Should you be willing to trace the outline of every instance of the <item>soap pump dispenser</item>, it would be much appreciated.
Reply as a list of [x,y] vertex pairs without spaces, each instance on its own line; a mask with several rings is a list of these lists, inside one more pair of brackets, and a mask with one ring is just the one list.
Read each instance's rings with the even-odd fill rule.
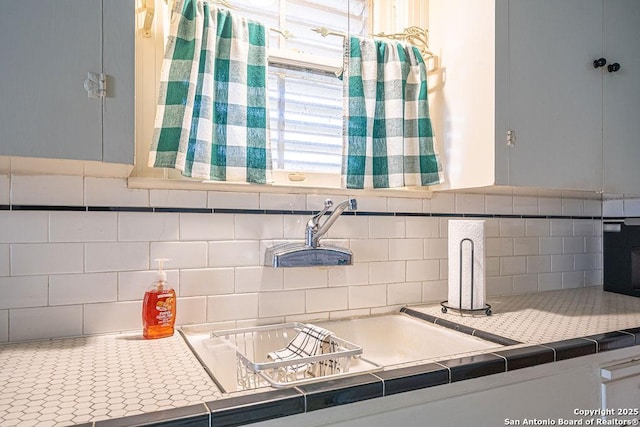
[[174,290],[167,283],[167,278],[166,273],[163,269],[163,264],[169,259],[155,259],[158,263],[158,269],[156,281],[151,288],[144,295],[142,316],[143,324],[143,337],[146,339],[151,339],[168,337],[174,335],[174,328],[176,312],[176,295]]

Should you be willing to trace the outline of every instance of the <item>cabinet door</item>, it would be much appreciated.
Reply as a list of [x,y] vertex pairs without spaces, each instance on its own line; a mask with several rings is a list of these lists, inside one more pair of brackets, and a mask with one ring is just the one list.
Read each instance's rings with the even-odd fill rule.
[[102,68],[101,51],[101,36],[102,22],[101,1],[97,0],[19,0],[0,0],[0,130],[0,155],[6,155],[97,160],[102,160],[102,104],[100,100],[88,99],[83,83],[88,71],[100,72]]
[[604,191],[612,193],[621,193],[640,194],[640,17],[640,2],[636,0],[606,0],[604,4],[604,55],[609,63],[620,63],[620,71],[610,72],[604,70],[603,83],[604,102],[603,106],[604,184]]
[[501,85],[508,84],[508,129],[512,129],[515,135],[515,146],[507,147],[505,141],[506,129],[497,132],[497,150],[506,150],[506,155],[497,154],[497,159],[506,158],[506,164],[496,164],[496,168],[506,168],[507,182],[500,182],[508,185],[563,189],[598,190],[602,187],[602,71],[593,68],[593,60],[602,56],[602,0],[509,0],[508,5],[508,81],[495,83]]

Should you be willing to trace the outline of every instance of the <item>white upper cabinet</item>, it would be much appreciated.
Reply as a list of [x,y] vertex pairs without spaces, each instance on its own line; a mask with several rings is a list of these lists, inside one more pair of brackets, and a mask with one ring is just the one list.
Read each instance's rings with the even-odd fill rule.
[[[18,0],[0,0],[0,139],[0,155],[104,161],[115,163],[133,164],[134,146],[134,2],[130,0]],[[106,97],[94,99],[89,98],[84,84],[89,72],[104,74],[106,81]]]
[[[640,169],[633,164],[640,161],[640,97],[639,72],[640,2],[633,0],[486,0],[470,2],[463,0],[430,0],[430,46],[440,56],[440,77],[436,74],[431,95],[435,130],[444,154],[448,185],[444,188],[461,188],[503,185],[568,190],[605,191],[640,190]],[[607,65],[617,61],[621,67],[618,72],[608,72]],[[594,68],[594,60],[604,58],[608,61],[604,67]]]
[[[603,69],[603,93],[604,97],[603,120],[603,147],[604,191],[608,193],[621,193],[640,194],[640,0],[605,0],[604,5],[604,42],[603,57],[607,59],[607,64]],[[619,64],[619,70],[615,71],[615,63]],[[608,66],[613,66],[609,72]]]

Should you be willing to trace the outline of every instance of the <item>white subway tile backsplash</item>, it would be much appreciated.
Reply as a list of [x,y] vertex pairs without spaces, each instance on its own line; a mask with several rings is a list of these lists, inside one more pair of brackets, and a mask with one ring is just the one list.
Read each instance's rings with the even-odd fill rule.
[[306,313],[312,313],[343,310],[348,308],[348,287],[331,287],[333,288],[315,289],[310,289],[306,291]]
[[9,339],[9,310],[0,310],[0,343],[7,342]]
[[[352,216],[342,215],[330,228],[327,236],[330,238],[340,238],[361,239],[369,237],[369,216]],[[294,237],[299,239],[304,237],[304,232],[307,218],[305,218],[297,232],[297,233]]]
[[487,218],[483,220],[485,221],[484,228],[485,237],[500,237],[500,218]]
[[555,290],[562,289],[562,273],[558,272],[554,272],[552,273],[538,274],[538,291],[543,292],[541,291]]
[[18,243],[41,242],[47,242],[48,238],[48,213],[44,212],[0,211],[0,230],[3,230],[0,234],[0,243]]
[[423,259],[424,255],[423,246],[423,239],[389,239],[389,260],[406,260]]
[[551,272],[563,272],[572,271],[574,268],[574,254],[568,254],[566,255],[551,255],[551,267],[552,265]]
[[534,196],[513,196],[513,213],[523,215],[535,215],[539,213],[538,208],[538,198]]
[[0,276],[9,276],[10,272],[10,246],[7,244],[0,244]]
[[437,239],[424,239],[424,259],[446,259],[448,256],[448,240],[444,238]]
[[434,193],[432,198],[430,199],[429,208],[428,212],[433,213],[452,213],[456,212],[456,199],[454,193]]
[[[0,174],[0,205],[7,205],[11,204],[10,193],[10,178],[8,174]],[[0,328],[0,335],[1,337],[2,332],[1,325]],[[0,337],[0,341],[2,341]]]
[[[339,286],[360,285],[369,284],[369,263],[357,262],[350,266],[346,266],[337,268],[330,268],[328,271],[329,286]],[[355,260],[359,262],[359,259]]]
[[176,314],[176,325],[196,324],[207,323],[207,298],[203,296],[198,297],[182,297],[177,299]]
[[301,289],[323,287],[328,287],[328,269],[321,267],[300,267],[298,268],[294,267],[292,268],[286,268],[284,272],[284,289]]
[[122,212],[118,214],[118,241],[161,241],[178,240],[179,236],[179,213],[153,213],[131,212]]
[[57,175],[12,175],[11,180],[11,203],[15,205],[49,205],[80,206],[84,205],[83,190],[83,176]]
[[487,257],[485,261],[485,270],[486,276],[499,276],[500,274],[500,258],[498,257]]
[[623,208],[625,216],[640,216],[640,198],[625,198],[623,201]]
[[212,208],[253,209],[259,209],[260,207],[259,193],[222,192],[220,191],[208,191],[207,202],[207,207]]
[[85,243],[85,272],[113,272],[139,270],[148,270],[150,266],[149,259],[149,243],[145,242],[109,242],[103,243]]
[[575,264],[574,266],[575,270],[594,270],[601,267],[598,263],[598,254],[591,253],[589,254],[575,254]]
[[573,232],[575,236],[591,236],[596,235],[595,229],[596,225],[600,223],[599,221],[587,220],[573,220],[573,228],[574,228]]
[[83,321],[84,334],[92,334],[109,333],[127,331],[140,331],[142,334],[142,304],[138,301],[127,301],[123,302],[117,302],[88,304],[84,305],[84,323]]
[[259,294],[254,293],[250,294],[242,294],[215,296],[211,296],[207,297],[207,322],[215,322],[231,320],[250,319],[255,319],[259,317],[258,305],[259,301]]
[[179,190],[173,190],[149,189],[150,205],[154,207],[170,207],[193,208],[207,208],[207,191],[201,191]]
[[229,240],[234,238],[234,233],[235,215],[231,214],[210,214],[188,213],[180,213],[179,219],[180,235],[180,240],[186,241],[195,240],[201,241],[218,240]]
[[306,194],[306,209],[314,212],[318,212],[323,209],[326,200],[331,199],[334,204],[340,203],[341,201],[346,199],[347,197],[341,195],[331,194]]
[[539,215],[562,215],[562,199],[553,197],[541,197],[538,199]]
[[597,252],[601,253],[603,251],[602,242],[602,237],[590,236],[586,237],[585,241],[586,247],[586,252]]
[[180,271],[180,291],[179,295],[182,297],[189,296],[200,296],[213,295],[230,294],[234,293],[234,268],[205,268],[203,269],[184,269]]
[[411,198],[391,197],[387,199],[387,206],[389,212],[414,213],[423,213],[423,204],[422,199],[416,198]]
[[562,215],[571,216],[580,216],[584,215],[584,207],[583,200],[579,199],[563,198],[562,201]]
[[25,275],[56,274],[63,273],[79,273],[83,272],[83,243],[27,243],[25,244],[13,244],[10,246],[11,254],[11,274],[16,276]]
[[404,282],[406,275],[406,261],[389,261],[387,262],[373,262],[369,264],[369,283],[373,284],[380,283],[391,283]]
[[448,297],[448,282],[445,280],[441,280],[437,281],[430,281],[422,283],[422,302],[425,303],[440,302],[446,300]]
[[[118,273],[118,301],[142,300],[146,291],[153,287],[157,280],[157,271],[151,270],[145,270],[141,271],[127,271]],[[167,278],[167,282],[168,286],[174,289],[179,296],[180,294],[180,289],[179,270],[165,270]]]
[[584,215],[589,216],[600,217],[602,214],[602,201],[598,199],[584,199]]
[[573,221],[570,219],[552,219],[550,223],[550,236],[573,236]]
[[513,277],[513,293],[519,294],[537,292],[538,286],[538,276],[534,274],[530,274],[528,275],[521,275]]
[[510,256],[514,255],[514,243],[512,238],[485,238],[486,255],[490,257],[495,257]]
[[0,309],[11,309],[27,307],[39,307],[46,306],[48,302],[48,280],[47,276],[24,276],[22,277],[0,277],[0,294],[3,296],[0,299]]
[[114,212],[49,212],[49,237],[51,242],[86,242],[109,241],[116,241],[118,237],[118,213]]
[[[280,239],[283,238],[283,219],[282,215],[246,215],[235,215],[235,238],[242,240]],[[301,234],[300,238],[304,237]]]
[[556,254],[563,254],[563,237],[540,237],[540,254],[549,254],[547,255]]
[[354,286],[349,287],[349,308],[352,309],[378,307],[387,305],[387,286],[382,284],[378,285]]
[[290,291],[264,292],[259,294],[259,315],[261,318],[268,317],[294,315],[305,313],[306,299],[306,291],[302,290],[294,290]]
[[539,239],[536,237],[517,237],[513,239],[513,255],[537,255],[539,252]]
[[53,337],[61,337],[78,336],[83,334],[83,309],[81,305],[67,305],[69,306],[26,308],[20,308],[9,311],[9,341],[19,341],[41,339],[45,339]]
[[411,304],[420,303],[422,300],[422,282],[408,282],[406,283],[398,283],[387,285],[387,304],[392,305]]
[[373,216],[369,218],[369,238],[405,238],[405,222],[404,217],[384,216]]
[[350,242],[350,248],[353,253],[354,259],[358,262],[381,261],[385,261],[389,259],[389,244],[387,239],[352,239]]
[[439,230],[439,219],[430,217],[405,217],[406,237],[409,238],[436,238],[440,237]]
[[241,293],[256,292],[276,290],[282,290],[284,285],[284,269],[259,266],[254,266],[250,267],[237,267],[234,269],[235,273],[235,293]]
[[500,237],[519,237],[525,235],[525,220],[517,218],[500,218]]
[[511,257],[501,257],[500,267],[501,275],[503,276],[523,274],[527,273],[526,262],[526,257],[522,256],[515,256]]
[[260,265],[264,254],[260,254],[260,246],[258,241],[220,241],[218,242],[209,242],[208,247],[209,267],[251,266]]
[[562,288],[564,289],[582,287],[585,285],[584,271],[572,271],[570,272],[562,272]]
[[150,259],[152,267],[156,265],[154,259],[165,258],[169,259],[169,262],[165,264],[167,268],[202,268],[207,266],[207,242],[151,242],[150,247]]
[[442,277],[442,273],[440,270],[441,261],[435,260],[422,260],[414,261],[410,260],[406,262],[406,279],[408,282],[423,281],[431,281],[440,279]]
[[116,178],[103,178],[85,177],[85,192],[84,201],[87,206],[128,206],[149,207],[149,190],[143,189],[128,189],[126,179]]
[[525,232],[527,236],[536,237],[545,237],[551,235],[551,228],[550,221],[547,219],[527,218],[525,221]]
[[491,195],[487,194],[485,197],[487,213],[496,214],[514,214],[514,203],[513,196],[509,195]]
[[585,286],[598,286],[602,285],[603,281],[603,271],[601,270],[592,270],[588,271],[585,271]]
[[563,237],[563,253],[568,254],[581,254],[585,252],[585,238],[581,236],[577,236],[573,237]]
[[503,276],[499,277],[488,277],[486,283],[486,293],[487,297],[490,297],[504,295],[509,295],[513,293],[513,276]]
[[358,211],[365,212],[387,212],[387,197],[374,197],[368,196],[366,197],[357,197]]
[[602,215],[605,217],[622,217],[626,214],[624,210],[624,203],[623,199],[615,199],[613,200],[609,199],[603,201],[602,208],[603,210]]
[[481,214],[486,213],[485,198],[485,194],[471,194],[457,193],[455,196],[455,213],[472,213]]
[[527,273],[544,273],[551,272],[551,256],[547,255],[540,255],[538,256],[527,256]]
[[[285,239],[300,240],[304,239],[305,229],[306,224],[310,216],[298,215],[283,215],[283,236]],[[338,224],[339,223],[335,223],[333,227],[329,231],[329,233],[332,233],[333,229],[335,229]],[[327,234],[327,236],[331,236],[331,234]],[[341,217],[341,221],[343,220]]]
[[110,273],[74,274],[53,275],[49,276],[49,305],[53,306],[117,301],[118,295],[118,280],[117,273],[114,272]]
[[303,194],[289,194],[267,193],[261,193],[259,197],[260,209],[271,210],[283,210],[287,211],[306,210],[306,196]]

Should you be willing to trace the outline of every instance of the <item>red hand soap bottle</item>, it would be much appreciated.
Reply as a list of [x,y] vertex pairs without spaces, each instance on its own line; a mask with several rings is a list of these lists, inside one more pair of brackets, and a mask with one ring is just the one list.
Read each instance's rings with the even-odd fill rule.
[[163,269],[163,263],[169,259],[155,259],[159,264],[157,279],[152,288],[147,291],[144,296],[142,313],[143,327],[143,337],[146,339],[152,339],[168,337],[174,335],[174,328],[176,312],[176,296],[175,292],[167,283],[166,273]]

